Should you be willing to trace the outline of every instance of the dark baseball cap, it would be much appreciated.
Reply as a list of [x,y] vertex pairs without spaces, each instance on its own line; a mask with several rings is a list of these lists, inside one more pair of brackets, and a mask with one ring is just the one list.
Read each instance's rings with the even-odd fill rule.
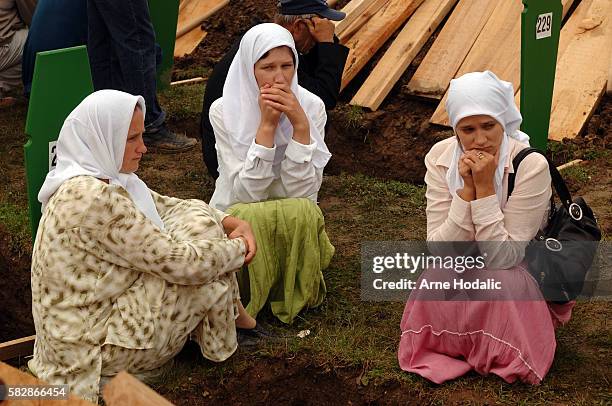
[[279,13],[285,15],[293,15],[316,14],[322,17],[330,20],[339,21],[345,18],[346,14],[343,12],[332,9],[328,7],[326,0],[279,0]]

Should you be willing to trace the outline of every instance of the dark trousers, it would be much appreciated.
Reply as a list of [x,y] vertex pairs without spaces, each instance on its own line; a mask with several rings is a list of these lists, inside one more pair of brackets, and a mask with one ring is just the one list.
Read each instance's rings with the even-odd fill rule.
[[146,106],[145,127],[149,129],[161,125],[165,119],[165,113],[159,105],[156,94],[156,54],[155,33],[151,22],[147,0],[87,0],[88,28],[88,50],[94,86],[95,90],[106,89],[114,89],[145,97]]

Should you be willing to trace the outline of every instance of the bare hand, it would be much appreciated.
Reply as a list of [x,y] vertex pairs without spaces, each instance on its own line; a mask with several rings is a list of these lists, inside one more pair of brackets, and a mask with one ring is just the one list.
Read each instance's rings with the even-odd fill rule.
[[275,110],[286,114],[294,129],[304,129],[309,128],[308,120],[302,107],[288,84],[275,84],[271,86],[264,86],[261,90],[261,96],[262,104]]
[[322,18],[316,17],[311,17],[313,18],[304,21],[306,24],[310,33],[315,41],[318,43],[327,42],[332,43],[335,30],[335,26],[330,20]]
[[269,103],[266,102],[263,96],[264,89],[268,89],[272,86],[266,83],[260,90],[260,95],[258,99],[258,103],[260,108],[261,116],[261,123],[270,127],[277,128],[280,118],[282,112],[274,107]]
[[476,192],[476,198],[480,199],[495,194],[494,180],[497,167],[498,155],[498,151],[495,156],[485,151],[475,150],[469,150],[464,155],[464,162],[469,167],[472,174],[473,181]]
[[458,164],[458,169],[459,173],[463,180],[464,184],[464,188],[457,192],[460,197],[465,201],[471,201],[476,199],[476,193],[472,175],[470,168],[465,161],[465,154],[460,157]]
[[243,220],[228,215],[223,221],[222,224],[229,239],[233,239],[240,238],[244,241],[246,250],[244,263],[248,265],[255,256],[257,249],[255,238],[251,227],[249,223]]

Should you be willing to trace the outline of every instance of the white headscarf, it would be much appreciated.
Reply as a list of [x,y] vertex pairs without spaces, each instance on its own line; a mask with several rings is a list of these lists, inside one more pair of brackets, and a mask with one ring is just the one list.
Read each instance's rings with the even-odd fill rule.
[[139,104],[144,116],[146,112],[144,99],[140,96],[134,96],[117,90],[100,90],[89,95],[72,111],[63,124],[57,143],[57,165],[47,176],[38,195],[38,199],[44,208],[51,197],[65,181],[76,176],[87,175],[102,179],[109,179],[109,184],[122,186],[128,192],[138,209],[158,227],[164,230],[164,225],[158,213],[150,192],[145,183],[134,174],[120,173],[129,129],[135,106]]
[[[331,156],[323,138],[325,134],[320,134],[313,122],[313,118],[319,116],[322,102],[317,96],[298,85],[297,76],[298,56],[292,35],[289,31],[277,24],[271,23],[264,23],[251,28],[242,38],[239,49],[230,66],[223,90],[223,122],[230,135],[230,141],[237,156],[244,160],[250,146],[255,138],[261,119],[261,114],[258,99],[260,92],[254,73],[254,65],[265,53],[274,48],[282,46],[288,46],[294,54],[295,66],[295,71],[290,87],[303,109],[309,121],[311,141],[316,142],[316,150],[313,155],[313,164],[319,168],[325,167]],[[293,135],[293,128],[287,116],[283,113],[276,129],[274,141],[276,146],[274,164],[280,163],[285,155],[286,147]]]
[[[500,123],[504,131],[500,147],[498,165],[495,175],[495,190],[501,208],[506,203],[502,201],[502,185],[504,170],[507,164],[509,150],[507,136],[511,137],[529,146],[529,136],[518,129],[522,121],[522,117],[514,101],[514,91],[512,83],[501,80],[491,71],[468,73],[456,79],[451,80],[446,103],[446,108],[451,125],[456,134],[456,126],[463,118],[476,115],[486,115],[490,116]],[[454,148],[453,159],[447,173],[446,178],[451,194],[455,196],[457,190],[463,188],[463,180],[459,173],[458,162],[463,152],[458,139]]]

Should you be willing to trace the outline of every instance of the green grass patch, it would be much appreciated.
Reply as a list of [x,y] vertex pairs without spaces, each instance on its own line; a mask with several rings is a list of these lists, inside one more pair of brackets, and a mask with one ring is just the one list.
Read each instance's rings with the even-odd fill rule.
[[171,86],[158,94],[160,102],[167,111],[167,114],[175,120],[189,119],[195,117],[199,119],[202,109],[205,83],[195,83],[197,84]]
[[32,242],[30,230],[28,210],[10,203],[0,201],[0,225],[5,228],[11,237],[9,241],[10,249],[14,252],[23,253],[26,248],[31,246]]
[[579,184],[584,184],[588,182],[591,177],[588,169],[582,166],[578,165],[574,165],[569,167],[562,170],[561,172],[565,179],[570,179]]

